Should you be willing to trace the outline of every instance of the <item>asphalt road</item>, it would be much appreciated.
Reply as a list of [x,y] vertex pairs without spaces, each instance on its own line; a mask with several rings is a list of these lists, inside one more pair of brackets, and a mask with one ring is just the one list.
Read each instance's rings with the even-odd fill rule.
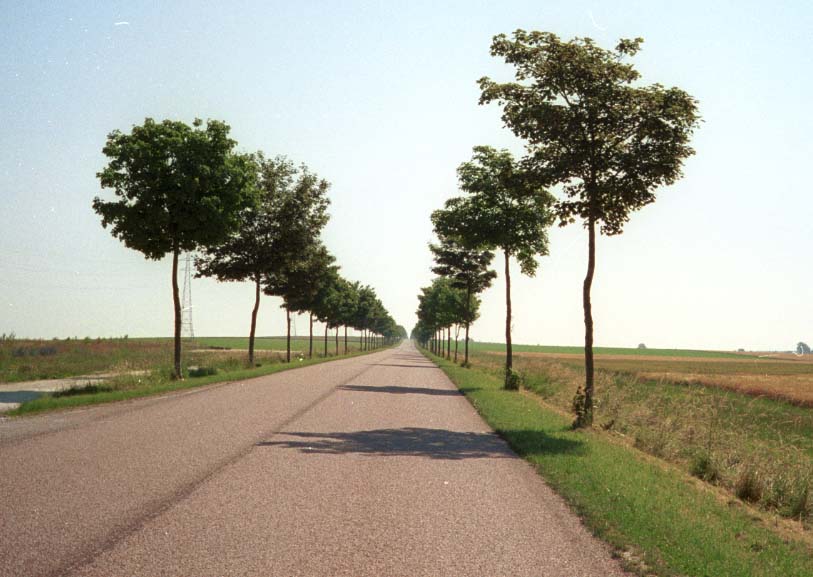
[[266,576],[385,577],[611,576],[623,574],[605,546],[592,538],[566,506],[486,425],[440,370],[406,343],[399,348],[244,381],[133,402],[31,418],[0,421],[0,576]]

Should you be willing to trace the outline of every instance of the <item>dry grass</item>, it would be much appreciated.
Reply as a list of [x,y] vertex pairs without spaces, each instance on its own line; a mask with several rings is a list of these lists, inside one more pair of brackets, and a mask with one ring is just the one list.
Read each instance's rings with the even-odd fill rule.
[[[777,354],[769,357],[757,358],[701,358],[664,356],[596,355],[595,368],[616,373],[626,373],[643,380],[718,387],[753,396],[773,398],[806,407],[813,407],[813,360],[810,356],[800,357],[790,354]],[[515,361],[533,366],[535,361],[556,362],[577,368],[583,366],[583,355],[538,352],[521,352],[515,354]],[[499,359],[504,355],[497,351],[485,351],[481,354]]]
[[691,384],[722,388],[753,396],[766,397],[784,401],[806,407],[813,407],[813,374],[793,375],[750,374],[713,375],[697,373],[649,372],[643,371],[636,374],[639,378],[655,381],[667,381],[676,383]]
[[[597,357],[595,422],[597,426],[656,457],[678,465],[698,477],[766,510],[807,524],[813,521],[813,412],[808,408],[813,400],[813,364],[806,362],[753,359],[705,359],[642,357],[621,359],[612,357]],[[561,410],[569,410],[574,394],[584,378],[582,359],[559,355],[519,353],[515,357],[514,366],[524,377],[526,387]],[[499,374],[503,360],[501,355],[484,351],[472,356],[472,364]]]

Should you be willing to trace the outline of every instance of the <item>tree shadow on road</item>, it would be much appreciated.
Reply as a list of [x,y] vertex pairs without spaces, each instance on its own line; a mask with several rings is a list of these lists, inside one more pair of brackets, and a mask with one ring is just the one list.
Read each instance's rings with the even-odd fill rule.
[[[509,458],[515,456],[503,440],[493,433],[461,432],[439,429],[410,427],[406,428],[327,433],[285,432],[278,434],[289,439],[271,440],[257,443],[257,446],[290,448],[306,453],[338,455],[343,454],[362,454],[374,456],[416,456],[434,459],[455,460],[478,458]],[[525,447],[535,439],[540,451],[570,452],[578,449],[580,443],[550,438],[540,431],[523,431],[523,438]]]
[[376,386],[354,385],[344,385],[339,387],[340,390],[359,392],[387,393],[392,394],[420,394],[440,396],[451,396],[460,397],[464,396],[458,390],[438,389],[423,387],[397,386]]

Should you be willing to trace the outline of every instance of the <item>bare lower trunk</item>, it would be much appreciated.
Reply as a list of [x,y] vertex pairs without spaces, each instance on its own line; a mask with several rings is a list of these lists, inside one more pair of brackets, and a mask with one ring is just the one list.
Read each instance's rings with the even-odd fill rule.
[[593,324],[591,300],[591,290],[595,267],[595,222],[591,219],[588,224],[589,241],[588,246],[588,268],[583,287],[583,300],[585,331],[585,372],[584,405],[581,415],[577,415],[576,426],[591,426],[593,419],[594,373],[593,344]]
[[505,365],[506,369],[505,384],[508,387],[509,380],[509,376],[512,370],[512,343],[511,326],[512,316],[511,293],[511,284],[509,264],[510,260],[510,253],[504,250],[505,265],[506,299],[506,324],[505,328],[506,342],[506,360]]
[[287,340],[286,353],[286,362],[290,363],[291,357],[291,322],[290,311],[287,307],[286,310],[287,332],[287,337],[286,342]]
[[459,333],[460,325],[456,323],[455,328],[456,329],[455,336],[455,342],[454,359],[454,363],[457,363],[458,359]]
[[468,366],[469,334],[469,325],[468,321],[465,325],[465,343],[464,362],[464,366]]
[[447,360],[451,360],[451,326],[450,326],[448,327],[447,328],[447,352],[446,356]]
[[249,341],[248,361],[249,367],[254,367],[255,363],[255,343],[256,323],[260,301],[261,294],[260,289],[260,278],[258,275],[255,279],[255,301],[251,317],[251,321]]
[[335,353],[337,357],[339,354],[339,328],[337,325],[335,328]]
[[324,344],[324,357],[328,357],[328,332],[329,328],[327,323],[325,323]]
[[467,318],[465,324],[465,347],[464,362],[464,366],[468,366],[469,362],[469,331],[471,315],[471,288],[467,286],[467,299],[466,303]]
[[346,324],[344,327],[344,354],[347,355],[348,351],[348,328]]
[[310,313],[309,318],[309,358],[313,358],[313,315],[314,314]]
[[181,368],[181,333],[182,315],[177,276],[178,270],[178,262],[180,249],[176,244],[173,250],[172,273],[173,306],[174,308],[174,378],[179,380],[183,379]]

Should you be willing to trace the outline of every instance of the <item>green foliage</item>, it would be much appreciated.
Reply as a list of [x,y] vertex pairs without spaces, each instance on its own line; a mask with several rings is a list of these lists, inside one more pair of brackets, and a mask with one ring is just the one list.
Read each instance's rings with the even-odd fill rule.
[[494,257],[491,251],[467,248],[456,237],[447,235],[448,231],[435,228],[440,240],[439,244],[429,244],[436,264],[431,270],[437,275],[451,279],[453,287],[465,290],[470,295],[478,294],[490,286],[496,275],[495,271],[487,269]]
[[523,380],[522,375],[518,372],[511,369],[506,369],[505,373],[504,388],[507,390],[511,390],[516,391],[520,389],[522,385]]
[[698,451],[693,457],[689,465],[689,472],[694,476],[706,482],[713,483],[717,481],[720,477],[720,473],[711,455],[706,451]]
[[190,377],[197,378],[201,377],[214,375],[218,372],[216,367],[202,366],[198,367],[190,367],[188,370],[188,374]]
[[208,121],[204,128],[202,121],[196,119],[191,127],[183,122],[167,120],[158,123],[148,117],[142,126],[134,126],[130,135],[115,130],[109,134],[103,152],[110,162],[97,174],[102,187],[112,189],[117,200],[106,201],[96,196],[92,207],[102,218],[102,225],[129,247],[143,253],[147,258],[157,260],[172,252],[190,251],[219,244],[237,226],[239,213],[252,199],[255,176],[250,157],[233,153],[236,142],[228,137],[229,125],[219,121]]
[[305,247],[295,258],[290,259],[288,263],[274,274],[266,276],[266,291],[270,294],[275,294],[281,296],[286,307],[293,312],[317,312],[328,297],[339,281],[338,268],[335,264],[335,259],[321,242],[317,240]]
[[416,312],[419,322],[413,330],[413,338],[423,344],[427,343],[436,330],[444,329],[453,325],[461,325],[467,322],[474,322],[479,316],[479,308],[482,300],[476,295],[467,300],[465,290],[456,287],[452,279],[444,277],[436,277],[428,287],[423,287],[418,297],[419,301],[419,306]]
[[584,387],[580,385],[574,395],[571,405],[571,410],[575,416],[575,419],[572,425],[574,429],[582,428],[592,423],[592,415],[593,407],[587,405]]
[[239,227],[222,243],[206,248],[197,261],[198,276],[210,276],[222,281],[239,281],[265,279],[267,284],[272,283],[268,279],[278,275],[298,262],[316,241],[321,230],[328,220],[327,209],[329,202],[326,195],[330,183],[320,179],[303,165],[298,167],[284,157],[268,158],[258,152],[252,159],[258,185],[257,202],[244,208],[239,215]]
[[548,254],[547,229],[553,221],[552,207],[554,200],[553,196],[535,182],[533,175],[522,169],[507,149],[498,151],[488,146],[476,146],[471,161],[461,164],[457,171],[461,189],[469,195],[447,199],[444,209],[432,213],[432,221],[437,231],[446,236],[454,238],[469,248],[493,250],[499,249],[517,258],[524,274],[533,276],[537,268],[536,256]]
[[683,160],[694,152],[688,142],[699,121],[695,100],[679,88],[665,88],[658,84],[643,86],[638,83],[640,75],[624,58],[638,53],[642,39],[621,40],[614,51],[602,49],[587,37],[564,42],[553,33],[517,30],[511,39],[501,34],[494,38],[490,51],[515,67],[516,82],[499,84],[486,77],[480,79],[481,103],[496,101],[503,106],[503,120],[514,133],[528,142],[530,154],[529,161],[540,182],[546,185],[560,184],[566,198],[556,206],[562,224],[572,223],[578,217],[585,221],[600,223],[605,234],[619,234],[630,212],[654,201],[654,188],[672,183],[680,176]]

